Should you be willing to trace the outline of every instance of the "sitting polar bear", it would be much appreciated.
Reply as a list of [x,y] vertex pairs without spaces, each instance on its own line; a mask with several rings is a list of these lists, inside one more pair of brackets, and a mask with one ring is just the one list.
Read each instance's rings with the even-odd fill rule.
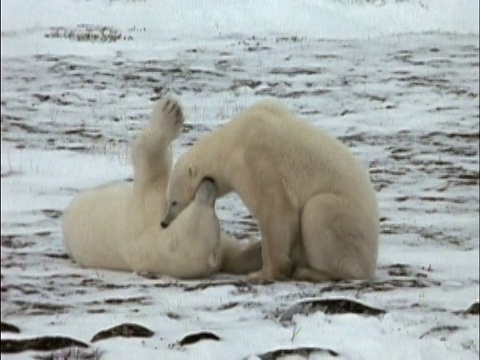
[[210,181],[205,181],[196,191],[195,200],[179,216],[170,229],[165,230],[161,228],[159,222],[164,215],[165,192],[172,165],[171,142],[180,134],[184,121],[183,112],[178,102],[171,97],[156,102],[149,125],[134,141],[133,150],[134,181],[130,183],[124,182],[102,186],[83,192],[76,196],[63,215],[62,226],[64,241],[68,254],[82,266],[97,268],[154,272],[179,278],[198,278],[220,271],[234,273],[246,273],[261,268],[261,241],[241,242],[220,232],[220,225],[214,209],[216,194],[216,186]]
[[201,138],[174,165],[167,190],[167,213],[161,225],[165,228],[191,202],[200,183],[206,177],[213,178],[218,187],[218,195],[222,196],[233,191],[238,194],[246,206],[258,220],[263,242],[262,254],[263,266],[260,271],[251,274],[251,278],[260,280],[291,279],[317,282],[344,279],[368,279],[374,275],[377,260],[379,229],[379,217],[376,196],[367,172],[346,146],[325,132],[299,119],[278,101],[264,100],[245,110],[220,129]]

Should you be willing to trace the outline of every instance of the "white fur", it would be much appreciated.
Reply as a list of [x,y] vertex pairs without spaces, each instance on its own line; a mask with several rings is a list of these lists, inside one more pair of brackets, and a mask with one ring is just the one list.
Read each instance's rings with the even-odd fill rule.
[[175,164],[167,190],[167,214],[163,222],[166,226],[192,200],[199,183],[206,176],[213,178],[219,187],[219,197],[233,191],[238,193],[244,203],[259,222],[263,244],[263,268],[258,272],[251,275],[254,279],[292,279],[318,281],[338,279],[367,279],[374,275],[378,252],[379,218],[376,198],[368,173],[347,147],[324,131],[309,124],[295,116],[278,101],[261,101],[238,115],[218,130],[199,139]]
[[[133,149],[134,181],[130,184],[125,182],[93,188],[77,195],[64,213],[62,226],[65,246],[69,255],[81,265],[86,267],[155,272],[180,278],[193,278],[206,276],[220,270],[236,273],[248,272],[261,266],[260,246],[258,242],[241,243],[220,232],[220,226],[213,207],[199,200],[194,202],[183,211],[169,229],[161,229],[160,222],[164,215],[165,192],[172,164],[171,143],[181,131],[184,119],[181,107],[175,99],[167,98],[156,102],[148,128],[144,129],[134,142]],[[241,257],[250,255],[246,260]]]

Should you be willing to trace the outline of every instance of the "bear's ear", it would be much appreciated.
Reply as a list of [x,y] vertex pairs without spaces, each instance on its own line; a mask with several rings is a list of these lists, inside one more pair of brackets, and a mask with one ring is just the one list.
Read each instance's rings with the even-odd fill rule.
[[195,177],[197,173],[197,168],[193,166],[190,166],[188,170],[189,172],[189,176],[191,177]]

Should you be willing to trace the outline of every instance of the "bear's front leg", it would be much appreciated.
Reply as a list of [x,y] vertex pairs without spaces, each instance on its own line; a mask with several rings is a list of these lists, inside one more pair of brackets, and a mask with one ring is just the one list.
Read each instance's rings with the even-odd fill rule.
[[263,217],[258,217],[259,224],[261,229],[262,239],[262,258],[263,264],[262,269],[249,275],[249,279],[254,281],[271,280],[278,280],[283,281],[291,278],[293,267],[291,256],[292,249],[299,233],[299,216],[295,213],[278,213],[279,207],[272,206],[273,213],[269,216]]
[[291,276],[293,268],[291,254],[295,243],[300,237],[300,219],[298,201],[288,182],[282,172],[280,164],[272,161],[277,156],[263,142],[249,146],[244,152],[244,163],[243,170],[237,173],[239,178],[232,186],[241,198],[245,205],[256,218],[259,225],[262,237],[262,269],[249,275],[251,280],[288,280]]

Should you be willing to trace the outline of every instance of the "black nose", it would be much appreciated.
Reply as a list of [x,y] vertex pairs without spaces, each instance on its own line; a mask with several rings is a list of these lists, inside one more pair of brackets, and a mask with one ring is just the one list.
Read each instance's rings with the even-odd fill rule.
[[168,223],[165,221],[161,221],[161,227],[164,229],[168,227]]

